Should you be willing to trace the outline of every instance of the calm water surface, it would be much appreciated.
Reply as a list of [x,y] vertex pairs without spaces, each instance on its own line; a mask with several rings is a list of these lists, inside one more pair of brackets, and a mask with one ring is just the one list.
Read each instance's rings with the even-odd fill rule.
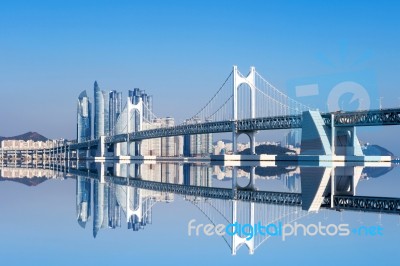
[[[361,199],[375,197],[400,198],[399,185],[399,168],[392,165],[366,166],[294,166],[286,165],[272,166],[221,166],[204,163],[190,164],[144,162],[132,163],[85,163],[52,170],[55,166],[46,166],[51,169],[26,168],[22,165],[5,165],[1,166],[0,201],[1,223],[0,232],[0,250],[2,265],[108,265],[144,263],[148,264],[203,265],[226,264],[237,265],[247,263],[258,265],[276,264],[280,265],[297,264],[325,265],[352,264],[374,265],[378,263],[397,264],[398,242],[400,238],[400,212],[366,210],[332,207],[329,200],[334,196],[357,197]],[[257,233],[250,237],[251,227],[232,236],[226,232],[223,237],[214,232],[208,237],[201,226],[196,237],[196,226],[203,224],[231,226],[231,235],[237,227],[232,226],[259,224],[266,226],[271,225],[267,234]],[[304,236],[300,226],[298,236],[290,235],[282,239],[282,225],[288,234],[296,223],[310,229],[310,235]],[[313,234],[313,224],[324,226],[330,225],[330,235]],[[341,224],[350,230],[349,235],[341,235],[335,231]],[[189,237],[189,224],[192,219],[192,231]],[[250,238],[241,245],[244,238]]]

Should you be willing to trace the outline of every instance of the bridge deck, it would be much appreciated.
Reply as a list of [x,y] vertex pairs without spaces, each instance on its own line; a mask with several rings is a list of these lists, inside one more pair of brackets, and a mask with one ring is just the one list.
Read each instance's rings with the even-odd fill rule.
[[[249,119],[244,119],[236,121],[224,121],[200,123],[196,124],[180,125],[172,127],[161,128],[146,130],[106,137],[105,144],[111,144],[129,141],[138,141],[147,139],[185,135],[199,134],[222,133],[231,132],[234,130],[239,131],[247,131],[268,130],[302,128],[302,115],[288,115],[286,116],[264,117]],[[334,114],[334,123],[335,127],[371,126],[400,125],[400,108],[393,109],[387,109],[364,111],[325,113],[321,114],[327,126],[331,126],[331,115]],[[91,140],[86,142],[69,144],[65,146],[61,146],[45,151],[50,151],[58,149],[64,150],[75,150],[95,147],[99,145],[99,140]]]
[[[173,136],[197,134],[222,133],[231,132],[235,129],[237,131],[271,130],[280,129],[302,128],[302,115],[289,115],[285,116],[263,117],[251,119],[244,119],[236,121],[224,121],[200,123],[196,124],[182,125],[171,127],[146,130],[113,136],[105,137],[105,143],[111,144],[115,143],[124,142],[129,138],[130,141],[135,141],[147,139]],[[332,113],[334,116],[334,123],[335,127],[366,126],[400,125],[400,108],[386,109],[365,111],[339,112]],[[69,145],[69,148],[74,150],[98,145],[98,141],[92,141]],[[321,113],[326,125],[331,127],[331,113]]]

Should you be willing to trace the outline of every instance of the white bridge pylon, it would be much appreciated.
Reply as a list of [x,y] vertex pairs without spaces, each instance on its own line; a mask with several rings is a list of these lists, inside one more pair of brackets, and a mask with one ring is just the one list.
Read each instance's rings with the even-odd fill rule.
[[233,67],[233,119],[236,121],[238,118],[238,91],[240,87],[240,85],[245,84],[249,85],[251,95],[250,102],[250,110],[251,118],[255,118],[256,116],[256,98],[255,77],[255,67],[251,67],[249,73],[247,77],[243,77],[238,70],[236,65],[234,66]]
[[132,103],[131,97],[127,97],[127,102],[121,113],[118,118],[115,126],[113,130],[115,135],[123,134],[127,134],[126,140],[126,144],[124,147],[120,147],[122,143],[118,143],[114,145],[114,152],[115,156],[120,156],[118,155],[124,154],[129,156],[131,153],[131,143],[129,140],[129,133],[137,131],[141,131],[143,128],[143,102],[140,97],[137,104]]
[[[243,84],[246,84],[250,90],[250,118],[256,118],[256,97],[255,76],[256,72],[254,67],[252,66],[248,75],[245,77],[239,72],[237,67],[235,64],[233,67],[233,120],[235,123],[238,119],[238,102],[239,88],[244,89],[248,89],[244,86],[240,86]],[[238,132],[234,126],[233,129],[232,135],[233,149],[233,153],[236,154],[237,152],[237,141],[240,134],[244,133],[249,136],[250,144],[250,150],[251,154],[255,154],[255,137],[256,131],[248,132]]]

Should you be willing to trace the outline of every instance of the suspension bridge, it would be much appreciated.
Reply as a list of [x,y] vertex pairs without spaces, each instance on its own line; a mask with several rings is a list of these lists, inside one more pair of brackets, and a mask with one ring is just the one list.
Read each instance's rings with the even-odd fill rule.
[[[365,159],[362,153],[356,132],[356,127],[365,126],[400,125],[400,108],[347,112],[322,113],[293,99],[266,80],[252,67],[247,75],[242,75],[235,65],[222,84],[208,102],[182,124],[173,126],[153,128],[158,118],[140,100],[135,104],[128,100],[117,120],[110,135],[77,143],[60,143],[49,149],[18,151],[1,150],[1,158],[7,158],[18,153],[34,154],[50,161],[68,161],[72,159],[81,160],[90,158],[117,158],[121,155],[121,145],[126,144],[126,156],[131,156],[130,145],[149,139],[177,136],[220,133],[232,133],[233,153],[237,153],[237,142],[239,135],[246,134],[250,140],[251,153],[255,155],[255,140],[257,131],[302,128],[301,156],[310,156],[309,158],[320,158],[315,156],[339,156]],[[154,192],[181,194],[214,224],[221,222],[228,223],[254,224],[255,220],[264,224],[269,224],[279,221],[283,223],[292,223],[310,215],[309,209],[345,210],[400,214],[400,199],[396,198],[357,196],[353,194],[339,193],[335,190],[338,184],[331,182],[331,193],[327,193],[330,172],[326,170],[321,174],[321,181],[325,184],[318,183],[313,194],[308,196],[306,191],[299,193],[255,190],[252,186],[241,188],[235,185],[231,188],[188,185],[170,182],[158,182],[105,174],[104,168],[95,172],[66,168],[61,165],[57,169],[83,178],[95,179],[95,184],[94,237],[100,228],[108,226],[110,212],[104,206],[111,203],[106,199],[113,190],[117,201],[112,204],[118,204],[125,214],[128,223],[133,224],[135,220],[145,221],[149,217],[151,208],[154,204]],[[233,236],[225,235],[224,239],[234,255],[241,246],[246,245],[252,253],[271,236],[258,235],[248,240],[245,234],[241,233]],[[80,152],[86,152],[85,156],[79,157]],[[78,211],[87,208],[82,205]],[[135,154],[140,156],[140,150]],[[379,161],[383,158],[373,158]],[[356,174],[352,173],[353,180]]]
[[[264,130],[289,129],[298,128],[302,130],[301,145],[301,157],[307,157],[306,160],[321,159],[323,155],[326,160],[350,161],[355,160],[368,160],[368,157],[363,155],[356,131],[356,127],[396,125],[400,124],[400,108],[344,112],[340,111],[329,113],[322,113],[307,106],[292,98],[274,86],[264,78],[252,66],[248,75],[242,75],[235,65],[217,91],[199,111],[179,125],[160,127],[155,122],[159,118],[149,110],[140,99],[136,105],[128,99],[109,136],[101,136],[97,139],[85,141],[78,143],[65,143],[53,148],[41,151],[39,153],[60,156],[64,159],[92,159],[96,158],[120,159],[124,154],[129,160],[134,156],[141,156],[140,144],[143,140],[176,136],[182,136],[221,133],[232,133],[233,154],[237,154],[237,140],[240,134],[248,135],[250,142],[250,153],[255,155],[255,144],[256,132]],[[13,151],[1,150],[1,157],[13,156]],[[386,161],[392,159],[377,156],[369,159],[373,161]],[[139,148],[132,152],[132,144]],[[121,148],[123,143],[126,148],[124,153]],[[82,157],[78,155],[86,151]],[[224,160],[229,158],[225,155]]]

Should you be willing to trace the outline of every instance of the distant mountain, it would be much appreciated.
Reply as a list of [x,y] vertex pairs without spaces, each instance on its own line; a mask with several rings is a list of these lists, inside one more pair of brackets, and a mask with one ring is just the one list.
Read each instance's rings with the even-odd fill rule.
[[25,141],[29,140],[38,141],[46,141],[49,139],[36,132],[28,132],[20,135],[9,137],[1,137],[0,135],[0,141],[5,140],[21,140]]
[[[282,166],[272,167],[263,167],[259,166],[255,168],[255,174],[261,176],[267,177],[268,176],[277,176],[288,173],[293,170],[292,169],[288,169]],[[242,166],[238,168],[248,173],[250,173],[250,167]]]
[[385,148],[382,147],[378,145],[367,145],[362,147],[362,152],[363,150],[364,155],[369,156],[389,156],[394,157],[394,154]]
[[384,175],[392,170],[393,170],[394,167],[392,166],[390,167],[366,167],[363,169],[363,173],[367,175],[370,178],[376,178],[381,176]]
[[[256,154],[269,154],[280,155],[284,154],[288,152],[293,153],[295,153],[296,152],[292,150],[284,147],[273,145],[261,144],[263,145],[256,146],[255,149]],[[247,148],[240,152],[238,153],[242,155],[250,154],[250,148]]]
[[48,180],[48,178],[42,177],[38,177],[26,178],[28,177],[20,178],[8,178],[0,177],[0,182],[5,181],[11,181],[23,184],[29,186],[36,186]]

